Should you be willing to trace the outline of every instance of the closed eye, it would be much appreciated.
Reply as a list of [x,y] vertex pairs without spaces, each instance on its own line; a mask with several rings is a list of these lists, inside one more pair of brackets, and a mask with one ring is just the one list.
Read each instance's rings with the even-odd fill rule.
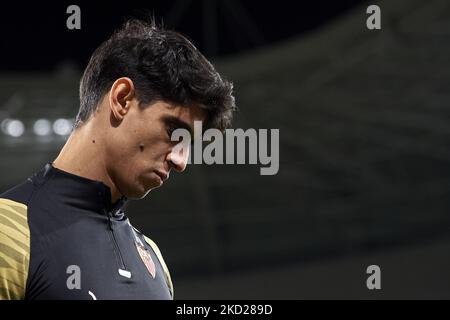
[[177,128],[174,126],[170,125],[166,127],[166,131],[169,139],[170,141],[173,133]]
[[[180,129],[184,129],[188,131],[190,135],[191,139],[191,146],[193,142],[194,132],[194,131],[192,127],[184,121],[176,117],[172,116],[167,116],[163,117],[167,134],[169,140],[172,141],[172,135],[175,130]],[[176,141],[174,141],[174,143],[179,143]]]

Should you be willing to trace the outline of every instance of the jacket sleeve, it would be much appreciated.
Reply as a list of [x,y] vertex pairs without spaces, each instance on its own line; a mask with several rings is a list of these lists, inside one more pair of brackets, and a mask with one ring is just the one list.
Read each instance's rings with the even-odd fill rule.
[[24,299],[29,268],[30,252],[30,232],[27,220],[27,206],[21,203],[13,201],[8,199],[0,198],[0,300],[12,300]]

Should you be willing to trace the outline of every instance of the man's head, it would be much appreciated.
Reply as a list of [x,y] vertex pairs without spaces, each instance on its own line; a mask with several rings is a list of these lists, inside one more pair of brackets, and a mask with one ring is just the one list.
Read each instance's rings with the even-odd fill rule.
[[103,156],[107,173],[120,193],[130,198],[142,198],[153,188],[158,187],[172,168],[181,172],[186,168],[188,153],[175,152],[177,143],[170,140],[173,130],[184,127],[192,131],[194,121],[203,121],[204,126],[217,128],[223,130],[230,125],[235,106],[231,83],[223,80],[208,60],[184,37],[178,33],[156,27],[154,23],[147,24],[141,21],[131,20],[118,30],[94,52],[82,77],[80,85],[80,109],[74,125],[75,133],[86,127],[97,136],[101,138]]

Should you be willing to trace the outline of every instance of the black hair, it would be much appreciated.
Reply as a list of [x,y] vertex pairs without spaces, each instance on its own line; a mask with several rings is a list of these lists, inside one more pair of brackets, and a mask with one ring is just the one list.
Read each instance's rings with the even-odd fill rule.
[[159,100],[187,107],[197,105],[206,110],[208,116],[206,127],[211,127],[223,130],[231,125],[233,111],[236,109],[232,83],[222,78],[212,65],[186,37],[177,32],[158,27],[154,21],[148,22],[135,19],[131,19],[113,33],[111,37],[100,45],[93,53],[80,81],[80,108],[74,124],[75,129],[79,128],[95,113],[102,98],[110,89],[115,80],[121,77],[128,77],[133,81],[140,106]]

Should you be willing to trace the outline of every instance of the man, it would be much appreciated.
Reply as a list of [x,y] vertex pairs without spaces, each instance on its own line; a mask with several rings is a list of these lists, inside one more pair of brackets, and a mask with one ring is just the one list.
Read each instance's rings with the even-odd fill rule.
[[130,20],[95,50],[85,70],[80,83],[80,107],[72,134],[56,159],[45,166],[21,184],[0,195],[0,299],[173,299],[174,292],[170,275],[159,250],[154,242],[132,227],[123,209],[128,199],[142,199],[153,189],[159,187],[167,180],[172,169],[181,173],[187,165],[189,149],[179,148],[178,141],[171,141],[171,133],[178,128],[184,128],[192,132],[194,121],[202,121],[208,127],[223,129],[229,126],[235,106],[231,83],[223,80],[213,67],[186,38],[176,32],[160,29],[152,23]]

